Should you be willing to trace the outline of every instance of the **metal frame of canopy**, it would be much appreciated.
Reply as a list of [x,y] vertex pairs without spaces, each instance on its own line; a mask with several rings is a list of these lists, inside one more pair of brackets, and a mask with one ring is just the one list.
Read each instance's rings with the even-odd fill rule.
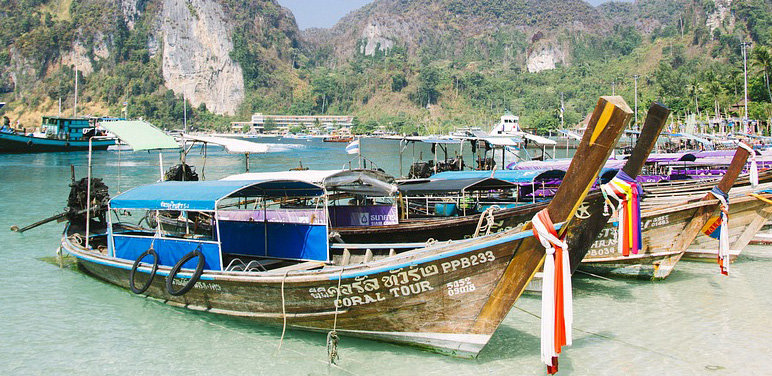
[[205,136],[192,135],[188,134],[181,135],[183,146],[186,140],[194,141],[189,148],[183,152],[183,164],[185,161],[185,157],[192,147],[198,142],[202,143],[205,149],[208,144],[213,144],[223,146],[226,152],[232,154],[245,154],[245,169],[247,173],[249,172],[250,162],[249,158],[250,154],[258,154],[267,153],[272,148],[268,145],[242,140],[233,139],[221,137]]
[[[459,150],[457,156],[463,160],[463,150],[464,142],[468,141],[472,143],[483,141],[492,146],[491,150],[494,150],[492,158],[495,158],[495,152],[496,146],[501,146],[502,154],[502,164],[504,166],[507,147],[512,146],[517,146],[521,139],[515,136],[508,136],[502,137],[492,136],[484,133],[480,133],[472,136],[455,137],[447,138],[437,138],[416,136],[406,137],[400,140],[399,158],[400,172],[400,176],[404,176],[403,171],[403,153],[409,143],[413,143],[412,156],[412,164],[416,164],[415,145],[418,142],[426,143],[440,146],[445,155],[445,160],[448,160],[448,151],[446,145],[455,144],[459,145]],[[436,146],[433,149],[434,173],[437,173],[438,157]],[[473,148],[473,157],[476,161],[476,148]],[[513,153],[515,157],[520,158],[517,154]]]
[[[229,176],[221,180],[226,181],[241,180],[286,179],[298,180],[320,185],[324,187],[331,215],[332,228],[338,226],[337,216],[332,212],[344,208],[359,207],[359,214],[367,212],[367,207],[374,206],[382,207],[387,206],[393,207],[396,219],[397,205],[395,194],[399,191],[394,182],[394,178],[387,174],[377,170],[360,169],[344,170],[323,170],[289,171],[254,173],[246,173]],[[340,201],[351,197],[355,196],[362,199],[366,199],[355,205],[348,204],[340,205]]]
[[[547,190],[547,181],[554,185],[555,181],[559,185],[565,175],[565,170],[555,169],[544,169],[542,170],[495,170],[490,172],[486,171],[452,171],[436,174],[431,178],[451,180],[456,179],[478,178],[482,179],[488,177],[497,179],[512,183],[517,185],[517,194],[518,200],[528,194],[532,195],[532,202],[535,203],[536,199],[537,184],[540,184],[542,191]],[[524,193],[522,186],[531,186],[531,192]]]
[[[118,139],[130,145],[134,151],[147,150],[159,150],[159,166],[162,180],[163,178],[163,160],[161,150],[177,149],[181,148],[173,138],[165,134],[159,129],[151,124],[143,121],[135,121],[117,120],[104,122],[99,125],[115,135]],[[99,136],[89,138],[88,156],[86,218],[85,248],[89,248],[91,200],[92,162],[92,140],[99,137]],[[120,190],[120,161],[121,151],[119,147],[119,192]]]
[[[324,238],[327,239],[329,220],[327,216],[327,201],[324,195],[324,188],[316,184],[304,181],[288,179],[267,179],[246,181],[224,180],[197,182],[183,182],[171,181],[152,184],[134,188],[110,200],[109,209],[136,210],[146,210],[155,211],[157,217],[160,211],[179,211],[186,219],[185,233],[182,237],[166,234],[161,227],[161,221],[157,219],[158,224],[154,230],[154,235],[139,236],[128,234],[116,234],[112,231],[115,224],[110,214],[108,218],[108,253],[110,257],[118,258],[117,236],[122,239],[124,248],[130,243],[138,244],[152,237],[151,247],[155,241],[158,252],[162,252],[158,246],[164,242],[196,244],[207,244],[210,252],[215,245],[218,254],[216,266],[223,270],[223,248],[222,223],[226,222],[255,224],[253,216],[262,217],[262,227],[265,235],[263,239],[263,253],[260,257],[307,261],[303,256],[304,252],[292,257],[269,252],[269,223],[282,223],[284,228],[288,224],[299,226],[324,226]],[[315,209],[314,213],[319,212],[324,213],[321,218],[313,214],[310,221],[299,220],[291,215],[285,218],[281,215],[277,218],[270,215],[268,207],[268,199],[278,199],[288,197],[312,197],[319,198],[316,204],[323,204],[322,210]],[[213,213],[216,219],[212,239],[188,237],[187,216],[188,211]],[[259,198],[266,200],[266,204],[259,210],[262,214],[256,214],[254,209],[246,209],[246,205],[253,203],[247,198],[255,198],[255,207]],[[243,203],[239,201],[238,206],[245,205],[245,209],[223,210],[233,205],[222,205],[225,199],[245,199]],[[325,262],[329,260],[329,240],[322,246],[325,251],[324,260],[313,260]],[[246,210],[250,220],[243,219]]]
[[[519,190],[519,186],[515,183],[500,179],[487,176],[485,177],[467,177],[456,179],[424,179],[402,182],[399,187],[405,203],[405,216],[409,219],[409,204],[411,199],[425,202],[426,215],[430,215],[429,208],[440,203],[452,203],[463,210],[463,215],[466,215],[466,207],[461,205],[462,201],[470,191],[492,191]],[[432,195],[445,193],[444,195],[436,197]],[[421,196],[409,197],[412,194]]]

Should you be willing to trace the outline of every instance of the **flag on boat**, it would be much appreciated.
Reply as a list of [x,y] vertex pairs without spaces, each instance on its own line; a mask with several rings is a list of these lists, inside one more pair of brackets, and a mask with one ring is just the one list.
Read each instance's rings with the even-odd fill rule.
[[349,154],[359,154],[360,152],[360,141],[361,140],[357,139],[347,145],[345,151]]

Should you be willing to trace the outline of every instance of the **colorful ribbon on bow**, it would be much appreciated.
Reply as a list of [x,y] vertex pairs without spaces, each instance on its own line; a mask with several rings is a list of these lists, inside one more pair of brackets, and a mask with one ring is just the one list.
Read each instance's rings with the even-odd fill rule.
[[729,265],[729,251],[728,228],[728,218],[729,212],[728,199],[728,195],[715,186],[710,193],[712,194],[719,200],[721,213],[718,219],[711,224],[709,223],[703,230],[706,235],[714,238],[718,238],[719,242],[719,247],[717,261],[719,265],[721,273],[724,275],[728,275]]
[[[631,251],[636,255],[642,248],[641,222],[640,205],[640,197],[642,194],[642,190],[635,180],[620,170],[614,178],[608,183],[601,186],[601,189],[606,199],[606,205],[603,212],[608,213],[608,207],[611,206],[615,214],[619,214],[618,219],[617,243],[618,251],[625,256],[629,256]],[[610,204],[609,198],[614,198],[618,203],[616,207]]]
[[555,374],[558,370],[558,355],[561,351],[562,346],[568,346],[572,344],[572,323],[573,319],[572,298],[572,288],[570,270],[570,263],[567,244],[564,237],[559,237],[546,209],[538,212],[532,221],[534,235],[546,249],[546,256],[543,268],[542,308],[541,329],[541,361],[547,365],[548,374]]
[[756,187],[758,184],[758,169],[756,161],[756,157],[755,152],[750,146],[743,142],[739,142],[739,146],[747,151],[748,151],[751,161],[749,172],[749,179],[752,187]]

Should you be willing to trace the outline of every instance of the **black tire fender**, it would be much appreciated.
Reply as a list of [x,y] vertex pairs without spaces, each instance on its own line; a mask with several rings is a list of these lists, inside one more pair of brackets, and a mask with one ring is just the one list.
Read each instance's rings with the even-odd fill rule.
[[[146,291],[150,287],[157,272],[158,266],[159,257],[156,251],[151,247],[140,255],[135,261],[129,274],[129,282],[131,291],[136,294],[140,294]],[[152,255],[154,260],[152,270],[149,278],[147,282],[139,288],[137,288],[135,282],[135,278],[136,272],[142,259],[149,255]]]
[[[166,280],[166,287],[168,293],[174,296],[178,296],[183,295],[192,289],[202,274],[205,263],[205,258],[202,252],[198,248],[184,256],[176,263],[170,272]],[[184,286],[178,290],[175,290],[173,284],[174,277],[179,273],[184,264],[195,257],[198,257],[198,262],[195,270],[189,281]]]

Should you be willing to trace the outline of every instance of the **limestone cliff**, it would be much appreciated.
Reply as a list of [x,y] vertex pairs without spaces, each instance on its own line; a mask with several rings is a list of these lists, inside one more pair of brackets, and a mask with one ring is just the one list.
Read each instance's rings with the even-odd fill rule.
[[233,114],[244,98],[244,79],[241,67],[231,59],[230,53],[233,49],[232,33],[221,5],[213,0],[164,0],[159,22],[160,44],[162,52],[162,71],[166,86],[178,93],[182,93],[195,107],[203,102],[210,111],[220,114]]
[[566,55],[560,47],[552,44],[553,43],[539,43],[532,48],[527,57],[526,64],[528,72],[534,73],[546,70],[555,69],[558,64],[564,64],[567,62]]
[[734,17],[729,17],[731,13],[731,8],[732,0],[715,0],[714,11],[708,15],[706,22],[706,26],[709,28],[711,35],[714,30],[723,26],[726,19],[730,25],[726,25],[729,29],[733,28],[734,22]]
[[[482,0],[377,0],[343,18],[330,30],[313,29],[304,31],[304,36],[311,47],[335,51],[331,58],[345,61],[357,54],[368,56],[374,55],[377,48],[384,51],[396,46],[404,46],[411,55],[415,56],[422,50],[430,49],[447,58],[475,51],[481,60],[487,59],[499,49],[501,42],[510,54],[505,60],[527,65],[529,70],[554,69],[555,65],[567,62],[564,50],[553,46],[544,47],[536,41],[528,41],[528,36],[538,34],[553,40],[566,31],[577,32],[607,30],[609,26],[596,10],[589,4],[580,0],[504,0],[497,2]],[[534,53],[526,55],[526,49],[537,47]]]

